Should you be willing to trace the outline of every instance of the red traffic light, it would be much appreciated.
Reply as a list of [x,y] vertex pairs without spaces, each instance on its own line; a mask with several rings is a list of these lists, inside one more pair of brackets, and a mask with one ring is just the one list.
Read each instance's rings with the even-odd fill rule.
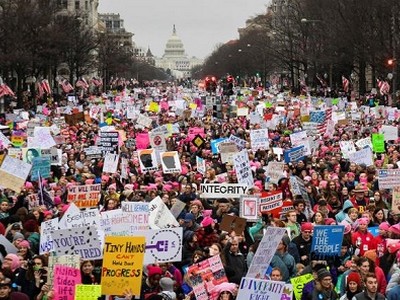
[[216,77],[213,76],[211,79],[214,83],[216,81]]
[[396,59],[388,59],[387,64],[388,62],[388,65],[392,66],[392,64],[393,66],[396,61]]

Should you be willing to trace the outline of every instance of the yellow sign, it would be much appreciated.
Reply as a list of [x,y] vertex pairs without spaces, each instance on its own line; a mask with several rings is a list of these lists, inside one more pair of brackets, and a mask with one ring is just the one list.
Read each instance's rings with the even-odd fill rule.
[[101,285],[91,285],[79,284],[75,286],[75,300],[97,300],[101,295]]
[[290,281],[293,287],[293,291],[296,299],[301,299],[303,290],[305,284],[313,280],[314,279],[312,274],[303,274],[305,275],[298,276],[290,279]]
[[197,104],[193,103],[190,103],[189,106],[190,109],[195,110],[197,108]]
[[114,236],[106,236],[104,244],[104,252],[101,283],[102,287],[102,294],[111,295],[122,295],[127,288],[131,288],[134,295],[139,296],[141,288],[143,263],[145,251],[145,237]]
[[150,102],[149,107],[149,111],[157,113],[159,110],[159,104],[156,102]]
[[11,142],[14,147],[22,147],[24,143],[24,139],[23,136],[12,135],[11,138]]

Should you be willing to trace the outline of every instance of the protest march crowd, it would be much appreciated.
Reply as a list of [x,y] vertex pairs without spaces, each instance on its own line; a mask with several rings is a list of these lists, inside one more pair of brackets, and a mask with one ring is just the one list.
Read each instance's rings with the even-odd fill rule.
[[1,120],[0,215],[0,300],[83,300],[103,298],[124,299],[239,299],[355,300],[368,299],[400,299],[400,164],[398,124],[400,112],[397,108],[379,104],[379,95],[371,94],[356,100],[342,95],[335,97],[294,96],[288,93],[273,94],[264,89],[238,88],[232,96],[224,96],[219,86],[213,94],[172,84],[151,82],[142,87],[122,87],[106,93],[84,91],[81,96],[69,95],[25,104],[24,109],[10,109]]

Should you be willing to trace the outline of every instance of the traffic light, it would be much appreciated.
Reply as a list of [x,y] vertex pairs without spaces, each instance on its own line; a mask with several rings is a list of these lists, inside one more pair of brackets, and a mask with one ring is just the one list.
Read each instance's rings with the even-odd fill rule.
[[216,77],[212,76],[213,77],[208,77],[208,75],[205,79],[205,83],[206,91],[210,93],[215,92],[217,87],[217,82]]
[[388,65],[392,66],[394,63],[394,59],[389,59],[388,61]]

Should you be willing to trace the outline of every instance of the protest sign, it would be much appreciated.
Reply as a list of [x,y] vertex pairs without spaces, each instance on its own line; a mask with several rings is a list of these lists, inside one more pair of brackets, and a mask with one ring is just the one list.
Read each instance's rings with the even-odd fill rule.
[[301,146],[294,147],[290,149],[284,151],[284,161],[287,163],[296,162],[304,159],[304,150],[305,150],[303,145],[299,145]]
[[102,288],[102,294],[113,295],[122,295],[127,288],[133,289],[132,290],[133,295],[140,295],[142,277],[144,253],[145,251],[145,237],[140,237],[106,236],[104,244],[104,259],[103,259],[101,284]]
[[149,204],[149,224],[151,229],[161,229],[166,228],[177,227],[180,225],[179,224],[168,208],[159,196],[158,196],[152,200]]
[[393,140],[397,140],[399,136],[398,135],[398,127],[396,126],[382,125],[382,127],[380,129],[380,133],[384,135],[384,140],[386,141]]
[[400,170],[398,169],[381,169],[377,170],[378,175],[378,179],[379,189],[383,190],[384,189],[391,189],[395,186],[400,186]]
[[210,142],[212,152],[213,154],[217,154],[220,153],[219,146],[217,146],[221,143],[226,142],[224,141],[229,141],[228,138],[219,138],[217,139],[211,140],[211,144]]
[[100,201],[101,184],[90,184],[86,185],[73,185],[68,188],[67,202],[72,202],[80,208],[86,208],[93,207],[97,206],[99,199]]
[[240,199],[240,212],[239,216],[246,219],[248,221],[252,222],[257,221],[259,217],[258,215],[259,211],[259,207],[258,202],[259,204],[259,198],[258,196],[250,195],[242,195]]
[[102,255],[101,243],[97,235],[96,227],[89,226],[87,227],[80,227],[68,229],[58,230],[52,233],[51,234],[54,244],[55,248],[55,252],[57,256],[64,255],[80,255],[84,260],[88,260],[101,259]]
[[334,256],[340,254],[344,231],[344,226],[340,225],[315,225],[313,231],[313,236],[312,241],[311,252],[323,256]]
[[385,151],[385,143],[384,136],[383,134],[379,134],[373,133],[372,136],[372,141],[373,151],[376,153],[384,153]]
[[160,155],[161,162],[163,173],[167,174],[176,173],[180,173],[181,171],[181,165],[178,152],[176,151],[171,151],[167,152],[161,152]]
[[99,145],[97,146],[101,147],[103,155],[107,153],[118,153],[119,143],[119,132],[115,131],[111,131],[107,132],[105,131],[101,131],[100,134],[100,138]]
[[366,138],[361,139],[355,142],[356,146],[360,149],[362,149],[366,147],[368,147],[372,149],[373,147],[372,142],[370,137],[366,137]]
[[193,290],[197,300],[216,300],[218,296],[214,293],[213,288],[218,285],[224,282],[228,282],[224,268],[219,255],[217,255],[207,259],[199,262],[188,267],[187,275],[189,279],[193,286]]
[[240,138],[232,134],[231,134],[229,138],[228,139],[229,141],[234,142],[237,146],[239,150],[240,151],[246,148],[246,145],[247,141]]
[[229,184],[207,183],[203,183],[205,184],[200,184],[200,188],[201,192],[200,197],[203,198],[240,198],[242,194],[243,195],[247,194],[249,188],[245,185],[235,184]]
[[250,133],[251,148],[254,152],[255,151],[259,149],[267,150],[269,147],[269,140],[268,129],[258,129],[256,130],[251,130]]
[[52,137],[50,127],[35,127],[34,130],[33,145],[31,146],[36,147],[38,147],[46,149],[50,148],[56,145],[56,143]]
[[311,155],[311,153],[310,144],[308,138],[307,133],[304,129],[303,131],[301,131],[290,134],[290,138],[292,146],[299,146],[303,145],[304,147],[304,155]]
[[286,283],[284,287],[284,289],[280,300],[293,300],[293,288],[292,284]]
[[152,119],[142,114],[139,114],[137,120],[136,119],[137,124],[142,126],[145,127],[150,128],[152,123]]
[[54,251],[54,243],[52,238],[51,233],[58,229],[58,219],[56,218],[41,223],[40,232],[40,239],[39,254],[49,253],[53,251]]
[[306,202],[310,201],[309,200],[309,197],[303,181],[302,179],[297,176],[290,176],[290,179],[289,177],[291,191],[293,194],[294,195],[301,195]]
[[243,277],[240,283],[238,291],[237,299],[249,300],[254,299],[281,299],[285,286],[285,282],[281,281],[274,281],[263,279],[258,279],[247,277]]
[[128,220],[129,226],[128,228],[131,235],[133,235],[136,231],[141,230],[145,230],[149,229],[149,203],[141,202],[129,202],[123,201],[125,202],[121,202],[121,209],[124,215]]
[[281,191],[273,191],[275,192],[271,192],[265,193],[268,195],[262,195],[262,196],[259,201],[260,211],[262,213],[272,214],[275,217],[279,217],[282,210],[283,202],[283,196]]
[[101,285],[96,284],[87,285],[89,284],[77,284],[75,290],[75,300],[97,300],[101,295]]
[[32,165],[17,159],[6,156],[0,168],[0,185],[4,188],[8,188],[18,193],[20,192],[23,185],[30,172]]
[[103,232],[107,235],[111,236],[115,235],[116,236],[125,236],[129,235],[129,227],[128,220],[125,216],[121,209],[116,209],[108,211],[103,211],[101,214],[100,223],[100,227]]
[[54,268],[54,298],[57,299],[70,300],[74,300],[75,292],[75,286],[81,283],[81,273],[79,268],[77,268],[61,265],[56,264]]
[[48,264],[48,271],[47,284],[51,287],[53,286],[54,280],[54,271],[55,265],[61,265],[68,266],[72,268],[79,269],[80,267],[80,256],[78,255],[69,255],[55,256],[51,254],[48,259],[49,259]]
[[160,150],[162,151],[166,151],[167,148],[166,145],[165,135],[161,133],[155,132],[153,131],[149,133],[149,138],[151,147],[154,149]]
[[250,166],[249,157],[246,149],[238,153],[236,153],[233,157],[233,161],[238,183],[246,186],[250,188],[254,186],[254,180],[252,171]]
[[196,156],[196,168],[197,172],[198,172],[203,175],[205,175],[206,169],[205,159],[201,158],[203,157]]
[[282,162],[268,162],[268,164],[266,170],[266,174],[268,182],[274,183],[277,184],[280,178],[284,177],[284,170],[285,164]]
[[183,202],[178,199],[176,199],[176,201],[170,209],[170,211],[175,218],[179,218],[178,217],[183,210],[186,206],[186,203]]
[[41,178],[49,178],[50,176],[50,171],[51,165],[50,158],[46,157],[34,157],[32,160],[31,176],[31,180],[34,181],[38,181],[40,177]]
[[242,234],[245,228],[247,220],[243,218],[235,216],[229,215],[225,215],[222,219],[220,226],[220,229],[224,231],[229,232],[233,231],[238,235]]
[[11,141],[0,131],[0,140],[1,144],[3,147],[7,147],[10,143],[11,145]]
[[303,275],[291,278],[290,281],[293,287],[293,292],[296,300],[297,299],[301,299],[302,297],[302,295],[305,284],[313,280],[314,280],[314,278],[312,274],[305,274]]
[[22,148],[22,157],[24,162],[31,164],[33,163],[33,158],[42,156],[41,155],[41,151],[40,147],[36,148]]
[[272,227],[267,227],[267,228],[252,261],[248,271],[246,277],[257,278],[264,278],[266,272],[278,245],[286,232],[286,228]]
[[89,147],[84,149],[86,156],[89,159],[99,159],[103,157],[102,152],[102,148],[97,146],[89,146]]
[[49,158],[51,165],[61,165],[62,150],[54,147],[53,147],[49,149],[41,149],[40,152],[41,152],[40,155],[42,158]]
[[356,152],[356,149],[353,141],[339,141],[340,148],[342,152],[343,156],[343,158],[348,159],[350,154]]
[[104,160],[103,168],[103,172],[108,173],[115,174],[117,171],[119,159],[119,155],[117,154],[110,153],[106,153]]
[[141,170],[144,172],[150,171],[158,169],[156,156],[155,149],[144,149],[142,150],[138,150],[138,156]]
[[400,186],[394,186],[393,188],[392,203],[391,207],[394,214],[400,214]]
[[98,208],[93,208],[84,210],[80,210],[74,203],[70,203],[69,207],[60,220],[58,225],[60,229],[74,228],[79,227],[96,226],[96,227],[100,226],[100,216]]
[[349,157],[350,162],[353,162],[357,164],[366,164],[364,165],[369,166],[373,165],[373,156],[372,149],[368,147],[365,148],[349,154],[348,159]]

